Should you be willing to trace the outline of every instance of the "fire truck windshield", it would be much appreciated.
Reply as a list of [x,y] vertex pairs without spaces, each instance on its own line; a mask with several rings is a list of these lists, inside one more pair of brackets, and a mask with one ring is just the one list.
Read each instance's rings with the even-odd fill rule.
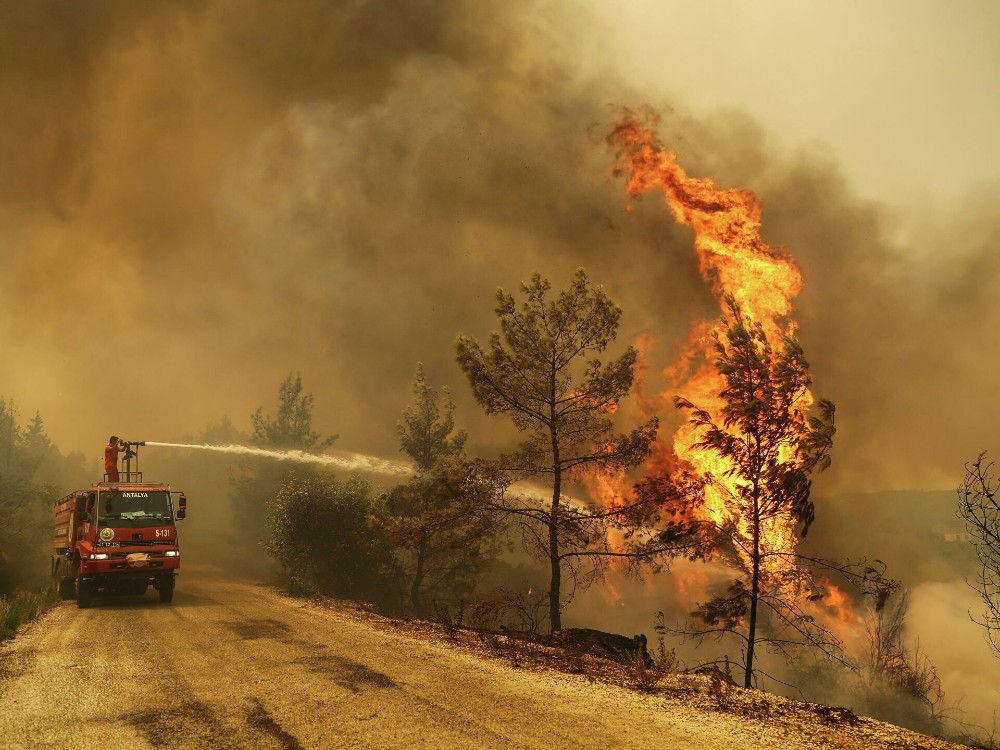
[[165,490],[142,490],[138,491],[109,491],[100,493],[98,507],[98,526],[120,526],[145,527],[173,525],[174,521],[170,501],[169,492]]

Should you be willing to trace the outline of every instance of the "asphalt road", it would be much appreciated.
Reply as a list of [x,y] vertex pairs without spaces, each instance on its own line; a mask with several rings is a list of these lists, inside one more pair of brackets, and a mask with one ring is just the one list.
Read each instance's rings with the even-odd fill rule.
[[63,602],[13,640],[0,645],[0,748],[276,748],[651,748],[772,748],[797,745],[725,714],[697,712],[613,686],[588,683],[583,677],[513,669],[503,661],[484,659],[457,648],[377,627],[348,612],[328,609],[285,597],[267,588],[228,579],[208,568],[183,570],[172,604],[160,604],[153,592],[142,598],[101,599],[92,609],[81,610],[72,602]]

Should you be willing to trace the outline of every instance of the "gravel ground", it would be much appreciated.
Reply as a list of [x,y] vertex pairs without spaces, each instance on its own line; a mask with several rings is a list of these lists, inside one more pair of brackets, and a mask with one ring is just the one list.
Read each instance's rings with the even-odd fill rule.
[[0,747],[5,748],[343,748],[642,748],[699,750],[824,748],[941,750],[961,747],[877,722],[752,691],[732,690],[724,712],[707,693],[705,678],[673,677],[649,695],[579,675],[515,667],[438,635],[360,611],[355,608],[290,599],[270,589],[230,580],[212,569],[184,569],[172,605],[159,604],[152,593],[142,598],[101,599],[93,609],[82,610],[65,601],[0,648]]

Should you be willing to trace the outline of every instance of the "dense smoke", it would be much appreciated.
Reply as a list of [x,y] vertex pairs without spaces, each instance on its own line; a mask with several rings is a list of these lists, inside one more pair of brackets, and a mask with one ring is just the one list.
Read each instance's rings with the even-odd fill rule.
[[[624,334],[654,333],[653,366],[668,362],[690,319],[718,314],[694,268],[689,238],[652,197],[629,215],[601,139],[619,106],[648,98],[582,58],[605,59],[584,13],[558,14],[554,5],[524,2],[493,6],[455,0],[445,3],[290,3],[271,9],[248,3],[145,4],[40,2],[4,8],[2,91],[7,116],[0,125],[0,225],[8,247],[0,262],[5,303],[3,389],[44,414],[52,436],[67,449],[89,449],[113,431],[143,437],[172,437],[226,413],[238,420],[294,368],[317,393],[317,419],[349,449],[395,451],[392,432],[415,361],[424,361],[433,380],[453,384],[462,417],[476,419],[452,361],[452,339],[459,330],[484,336],[492,326],[493,289],[514,287],[536,269],[560,284],[580,264],[625,307]],[[949,487],[964,461],[990,442],[982,329],[993,321],[989,200],[967,209],[950,238],[923,231],[921,241],[962,246],[963,251],[903,243],[897,218],[887,209],[855,198],[834,165],[812,154],[785,153],[742,116],[699,121],[653,101],[666,116],[659,130],[691,172],[762,194],[765,239],[788,247],[805,271],[806,285],[798,303],[802,339],[816,373],[816,391],[838,403],[841,433],[828,489]]]
[[[651,194],[630,214],[603,138],[622,106],[649,104],[664,115],[658,133],[691,173],[762,195],[764,240],[788,248],[803,269],[806,287],[796,302],[800,338],[815,372],[815,393],[838,404],[834,467],[818,484],[819,494],[950,487],[960,480],[962,464],[990,446],[998,407],[989,387],[996,347],[982,334],[998,324],[995,192],[985,191],[953,217],[929,205],[919,224],[891,207],[860,199],[827,156],[785,150],[744,115],[696,118],[601,69],[611,56],[579,3],[441,1],[152,3],[39,0],[0,8],[0,222],[0,293],[7,312],[0,320],[0,393],[41,414],[57,446],[96,455],[111,432],[134,440],[177,440],[228,414],[241,429],[256,406],[270,403],[281,378],[297,370],[316,399],[316,429],[341,435],[337,448],[394,457],[398,452],[395,430],[417,360],[424,362],[431,383],[450,386],[473,453],[494,453],[511,437],[507,427],[480,415],[454,363],[453,340],[459,331],[483,337],[492,330],[495,287],[513,289],[536,269],[560,288],[579,265],[623,307],[622,344],[650,332],[649,389],[682,343],[692,319],[716,318],[720,312],[696,270],[689,234]],[[816,534],[837,536],[818,501]]]
[[105,14],[45,3],[10,9],[6,80],[12,117],[5,119],[2,224],[11,251],[2,260],[3,293],[12,315],[4,331],[6,387],[42,410],[57,441],[98,448],[107,432],[165,439],[227,412],[237,419],[268,396],[283,376],[295,368],[317,394],[317,419],[351,449],[395,451],[394,428],[416,360],[426,361],[431,378],[457,385],[452,350],[457,331],[488,331],[496,286],[514,287],[535,269],[560,280],[581,264],[620,297],[637,292],[654,301],[648,311],[629,313],[634,333],[652,324],[683,330],[690,305],[673,306],[695,278],[692,269],[666,270],[663,283],[636,268],[652,267],[664,253],[641,222],[627,222],[600,143],[600,123],[621,89],[594,90],[556,57],[546,20],[526,4],[509,4],[501,16],[483,14],[476,3],[439,4],[419,14],[413,4],[291,4],[269,13],[254,5],[192,5],[149,13],[109,6]]

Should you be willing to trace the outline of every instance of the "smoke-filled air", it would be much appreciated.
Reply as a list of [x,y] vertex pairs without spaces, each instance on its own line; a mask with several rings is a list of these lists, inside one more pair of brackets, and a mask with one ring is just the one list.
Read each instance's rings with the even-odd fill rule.
[[[1000,154],[999,9],[984,0],[858,4],[544,1],[172,2],[33,0],[0,8],[0,472],[26,471],[14,451],[40,450],[32,481],[47,492],[41,519],[59,497],[100,479],[109,434],[137,444],[144,474],[188,493],[189,559],[352,599],[370,587],[380,608],[427,616],[436,603],[532,588],[549,624],[661,636],[687,667],[731,657],[749,686],[803,695],[926,731],[985,741],[1000,706],[1000,568],[992,579],[960,502],[993,487],[970,466],[1000,455],[1000,399],[994,398],[1000,326]],[[348,591],[335,589],[331,572],[296,573],[295,514],[336,525],[307,502],[324,492],[373,539]],[[445,525],[448,546],[476,552],[436,594],[413,536]],[[517,343],[562,341],[573,329],[576,382],[556,366],[544,397]],[[404,510],[424,481],[455,500],[423,528]],[[29,507],[0,482],[0,542]],[[35,575],[0,549],[0,588],[31,585]],[[902,664],[924,682],[901,703],[885,697]],[[553,423],[557,412],[575,421],[563,444]],[[771,389],[738,378],[758,363]],[[734,408],[742,391],[774,407]],[[703,640],[697,630],[721,628],[732,641]],[[744,449],[761,443],[758,469]],[[781,656],[790,637],[803,651]]]

